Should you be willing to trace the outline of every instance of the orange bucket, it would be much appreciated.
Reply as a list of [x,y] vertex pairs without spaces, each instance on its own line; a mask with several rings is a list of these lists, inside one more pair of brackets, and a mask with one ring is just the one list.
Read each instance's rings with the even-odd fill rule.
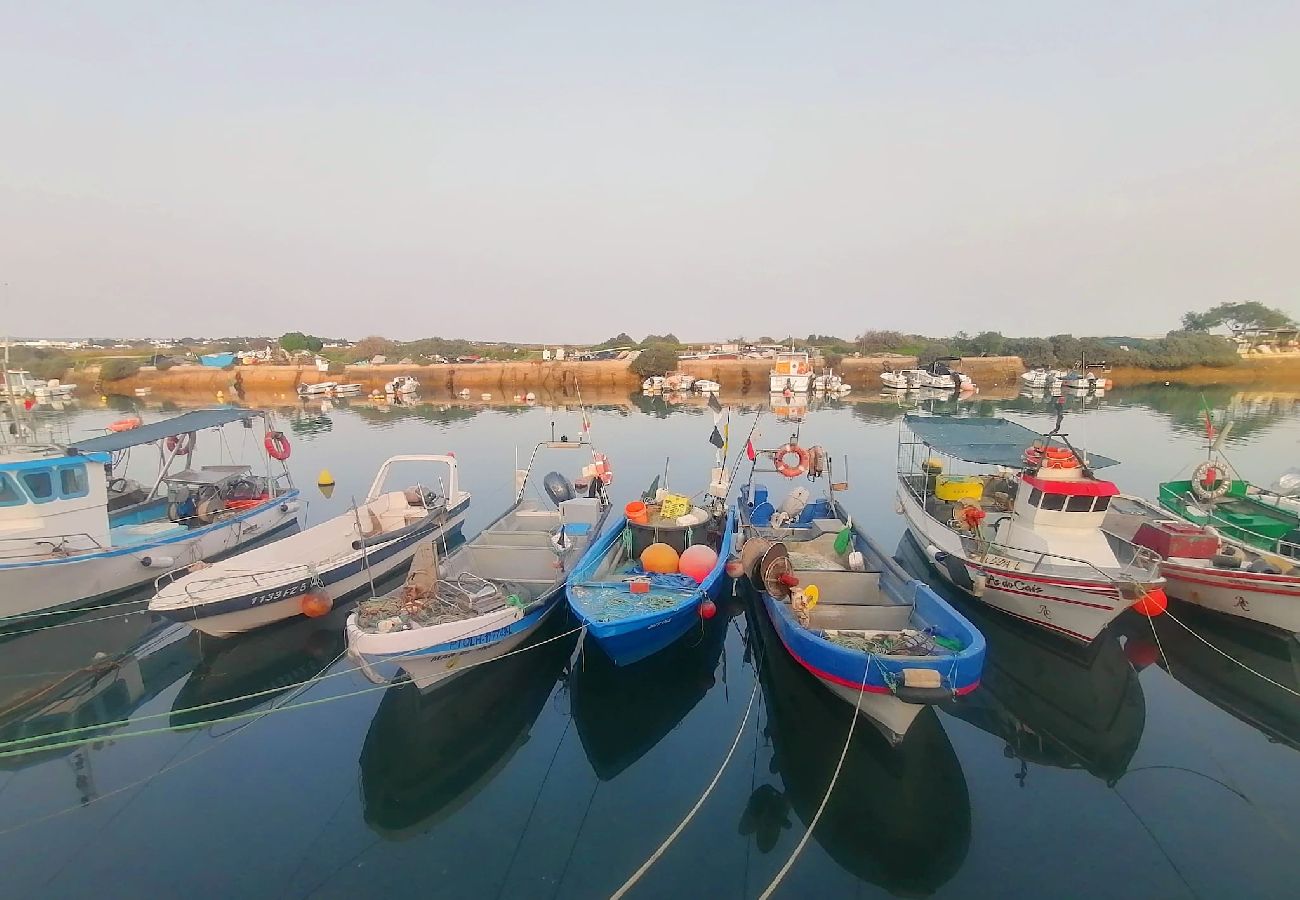
[[634,501],[627,504],[625,508],[625,513],[629,523],[645,525],[649,523],[649,515],[647,507],[645,503],[641,501]]

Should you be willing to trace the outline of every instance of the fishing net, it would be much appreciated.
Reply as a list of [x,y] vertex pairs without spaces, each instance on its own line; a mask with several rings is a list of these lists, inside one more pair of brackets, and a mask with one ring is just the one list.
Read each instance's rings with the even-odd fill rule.
[[[606,576],[609,580],[600,582],[574,585],[569,591],[589,620],[601,623],[613,622],[674,608],[680,605],[688,595],[699,591],[699,585],[693,578],[680,574],[661,574],[648,572],[637,562],[627,562]],[[633,593],[633,583],[649,584],[649,591],[642,593]]]
[[829,642],[853,651],[882,656],[938,656],[950,654],[952,648],[943,646],[933,633],[911,629],[895,631],[849,630],[836,629],[823,631],[823,635]]
[[430,592],[422,592],[408,584],[392,594],[359,602],[357,608],[358,626],[364,630],[385,633],[467,620],[510,606],[526,608],[537,598],[537,591],[531,586],[512,582],[490,580],[467,574],[453,579],[439,581]]

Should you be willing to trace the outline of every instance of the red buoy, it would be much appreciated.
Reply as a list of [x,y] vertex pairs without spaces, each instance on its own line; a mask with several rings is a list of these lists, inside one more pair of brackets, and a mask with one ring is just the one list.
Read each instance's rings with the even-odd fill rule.
[[319,618],[329,613],[332,608],[332,599],[322,591],[314,591],[302,595],[300,602],[300,608],[303,614],[310,618]]
[[1160,615],[1166,611],[1168,604],[1167,596],[1162,589],[1157,588],[1147,592],[1132,605],[1135,612],[1148,617],[1154,617]]
[[699,604],[698,611],[700,617],[705,620],[710,620],[716,615],[717,609],[715,603],[710,599],[706,598]]

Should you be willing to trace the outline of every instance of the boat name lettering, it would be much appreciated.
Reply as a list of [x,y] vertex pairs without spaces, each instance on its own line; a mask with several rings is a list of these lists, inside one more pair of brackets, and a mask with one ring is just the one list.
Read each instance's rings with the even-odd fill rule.
[[251,606],[274,602],[305,593],[312,586],[312,580],[308,578],[283,587],[254,596],[250,601]]
[[1044,591],[1042,586],[1036,583],[1023,581],[1018,579],[1008,578],[988,573],[986,577],[986,586],[996,588],[1006,588],[1027,593],[1040,594]]

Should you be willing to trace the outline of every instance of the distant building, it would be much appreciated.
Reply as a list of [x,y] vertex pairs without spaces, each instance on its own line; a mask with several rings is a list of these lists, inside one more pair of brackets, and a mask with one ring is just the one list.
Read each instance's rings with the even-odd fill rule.
[[1300,352],[1300,327],[1288,325],[1288,327],[1265,329],[1245,329],[1234,334],[1233,339],[1237,346],[1238,353],[1242,355],[1255,354],[1288,353]]

